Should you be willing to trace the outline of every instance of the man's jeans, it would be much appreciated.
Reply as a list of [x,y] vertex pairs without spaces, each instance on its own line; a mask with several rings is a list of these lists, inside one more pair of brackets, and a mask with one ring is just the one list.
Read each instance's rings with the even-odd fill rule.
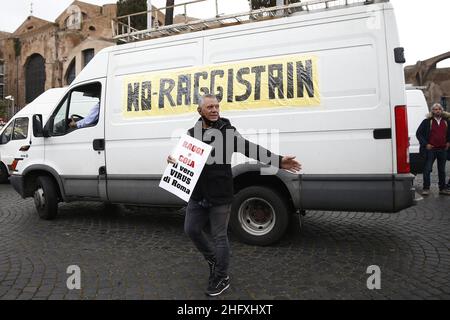
[[[227,231],[230,216],[231,204],[216,206],[212,206],[204,201],[200,202],[191,199],[188,204],[186,212],[185,223],[184,229],[186,233],[191,239],[197,248],[207,260],[215,260],[216,264],[215,269],[215,275],[220,278],[228,276],[228,271],[230,250]],[[209,223],[213,244],[208,238],[205,230]]]
[[431,174],[435,160],[437,160],[438,168],[439,182],[439,186],[440,190],[444,190],[446,186],[445,184],[446,172],[447,150],[426,150],[426,161],[423,175],[424,185],[424,189],[430,189],[431,182],[430,179]]

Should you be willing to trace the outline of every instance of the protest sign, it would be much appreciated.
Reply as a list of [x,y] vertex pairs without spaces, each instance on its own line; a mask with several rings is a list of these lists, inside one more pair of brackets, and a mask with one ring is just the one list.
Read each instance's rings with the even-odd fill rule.
[[177,196],[183,200],[188,202],[192,194],[206,162],[212,149],[212,147],[188,135],[183,135],[179,141],[171,156],[176,159],[177,163],[168,165],[164,173],[159,186]]

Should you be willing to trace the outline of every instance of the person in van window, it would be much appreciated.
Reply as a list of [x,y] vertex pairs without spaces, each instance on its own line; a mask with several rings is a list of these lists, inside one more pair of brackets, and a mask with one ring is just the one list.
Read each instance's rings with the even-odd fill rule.
[[[69,127],[73,129],[79,129],[87,127],[94,125],[98,122],[100,110],[100,102],[97,102],[90,111],[88,115],[84,118],[77,121],[72,117],[70,123],[69,122]],[[100,93],[96,91],[94,92],[87,92],[83,95],[86,96],[96,98],[100,98]]]
[[97,103],[90,111],[88,115],[84,118],[80,120],[76,121],[72,116],[71,121],[69,124],[69,127],[75,129],[79,129],[87,127],[97,123],[99,118],[100,108],[100,103]]
[[432,108],[431,112],[418,128],[416,135],[420,143],[421,153],[425,155],[426,160],[423,175],[423,190],[422,195],[426,196],[429,195],[431,182],[430,179],[431,174],[434,163],[437,159],[438,166],[439,184],[440,194],[445,195],[450,195],[450,191],[445,184],[446,174],[446,169],[447,153],[450,147],[450,113],[446,113],[443,108],[439,103],[435,103]]
[[[210,269],[209,284],[205,293],[210,296],[217,296],[230,287],[230,279],[228,273],[230,251],[227,232],[233,198],[233,179],[231,167],[231,160],[233,152],[238,152],[244,154],[248,157],[294,173],[301,171],[301,164],[292,156],[279,156],[260,146],[252,143],[242,137],[232,125],[228,119],[220,117],[220,106],[216,96],[207,94],[200,98],[197,110],[201,117],[192,129],[188,130],[188,134],[195,138],[213,146],[213,150],[202,172],[186,209],[185,224],[185,231],[206,260]],[[212,244],[206,237],[205,233],[210,233],[213,240]],[[170,163],[177,163],[173,157],[169,156],[167,160]],[[261,158],[267,156],[266,160]]]

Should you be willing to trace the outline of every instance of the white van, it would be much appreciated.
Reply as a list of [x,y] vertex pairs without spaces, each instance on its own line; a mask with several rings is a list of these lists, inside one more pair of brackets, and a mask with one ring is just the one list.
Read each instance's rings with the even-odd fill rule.
[[409,134],[410,138],[410,147],[409,147],[411,167],[411,172],[415,174],[419,174],[423,173],[425,162],[425,158],[420,155],[420,144],[416,136],[417,129],[430,111],[429,111],[428,107],[423,91],[415,87],[407,86],[406,89],[407,105]]
[[[100,51],[74,81],[42,129],[35,128],[32,147],[18,156],[10,182],[23,197],[34,197],[38,212],[43,219],[53,219],[57,213],[58,203],[85,200],[148,206],[183,206],[183,202],[158,186],[166,165],[166,160],[178,138],[197,122],[196,102],[201,94],[213,92],[221,99],[222,116],[228,118],[245,137],[283,155],[296,155],[303,166],[302,175],[296,175],[280,170],[274,175],[261,175],[261,165],[236,160],[233,167],[235,196],[230,223],[235,233],[245,242],[266,245],[278,240],[286,230],[291,214],[305,210],[317,210],[397,212],[414,204],[413,176],[410,172],[408,153],[408,129],[403,68],[404,59],[392,5],[384,1],[380,3],[352,5],[325,10],[295,13],[287,17],[165,37],[108,48]],[[67,124],[72,115],[81,120],[97,102],[101,105],[98,122],[82,129],[70,130]],[[95,90],[100,94],[100,99],[94,97]]]
[[10,174],[9,168],[12,164],[19,150],[27,148],[31,145],[32,139],[31,137],[32,131],[30,123],[31,117],[35,114],[43,114],[45,122],[48,118],[48,116],[53,110],[55,105],[62,97],[66,89],[64,88],[57,88],[48,90],[42,94],[18,112],[0,131],[0,183],[6,183]]

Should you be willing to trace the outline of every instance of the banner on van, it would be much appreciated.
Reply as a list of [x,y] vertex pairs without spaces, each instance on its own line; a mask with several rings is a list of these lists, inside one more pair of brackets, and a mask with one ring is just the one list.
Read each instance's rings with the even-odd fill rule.
[[180,69],[161,72],[154,72],[137,76],[125,77],[123,87],[123,116],[131,117],[163,116],[195,112],[197,108],[199,97],[205,94],[211,93],[217,95],[222,110],[249,110],[261,108],[315,106],[320,105],[320,94],[318,82],[317,57],[313,56],[290,55],[274,58],[251,60],[234,63]]

